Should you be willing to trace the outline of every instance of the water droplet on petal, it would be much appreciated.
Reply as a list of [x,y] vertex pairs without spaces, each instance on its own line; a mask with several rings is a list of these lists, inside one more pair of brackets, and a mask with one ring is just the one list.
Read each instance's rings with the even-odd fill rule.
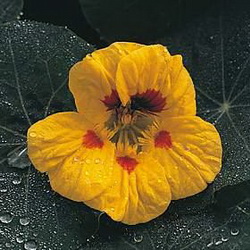
[[85,171],[85,175],[87,175],[88,177],[89,173],[88,171],[87,171]]
[[95,160],[95,164],[99,164],[101,161],[101,159],[97,158]]
[[37,243],[35,241],[31,240],[26,242],[25,241],[24,248],[24,249],[29,250],[36,250],[37,248]]
[[6,213],[0,216],[0,222],[7,224],[9,223],[13,220],[14,216],[13,215],[9,213]]
[[34,138],[38,135],[34,132],[30,132],[32,133],[29,133],[30,137]]
[[112,211],[113,213],[115,210],[113,207],[109,209]]
[[80,161],[80,158],[79,157],[75,157],[74,156],[73,161],[76,162]]
[[85,161],[88,165],[89,163],[90,165],[91,161],[90,159],[86,159]]

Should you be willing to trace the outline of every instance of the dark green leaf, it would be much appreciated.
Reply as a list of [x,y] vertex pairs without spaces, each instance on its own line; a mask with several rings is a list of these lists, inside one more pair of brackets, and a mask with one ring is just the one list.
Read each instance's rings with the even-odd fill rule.
[[86,210],[84,205],[66,200],[52,192],[47,181],[47,177],[36,172],[32,166],[24,170],[16,169],[30,165],[25,153],[26,131],[31,124],[51,113],[59,111],[74,109],[74,104],[71,96],[67,88],[68,71],[71,66],[93,50],[91,46],[76,36],[66,28],[33,22],[20,22],[4,24],[0,30],[0,110],[1,114],[0,121],[0,195],[1,202],[0,211],[0,249],[23,249],[25,243],[27,248],[35,244],[40,249],[66,249],[76,249],[71,247],[86,241],[87,236],[91,235],[96,229],[97,218],[95,214]]
[[0,3],[0,24],[11,21],[16,20],[21,13],[21,11],[23,7],[23,0],[1,0]]
[[179,28],[191,18],[194,16],[202,15],[206,8],[215,0],[182,0],[178,1],[174,0],[158,0],[154,1],[136,0],[105,0],[107,1],[99,0],[79,0],[82,7],[82,10],[88,21],[100,34],[101,38],[111,42],[123,40],[128,41],[134,41],[149,42],[161,37],[169,31],[173,29]]
[[223,164],[223,168],[215,183],[215,191],[226,185],[233,185],[250,179],[250,140],[249,133],[250,125],[249,121],[250,117],[250,40],[250,6],[248,1],[233,1],[227,2],[219,1],[217,5],[203,18],[198,19],[191,24],[187,25],[185,31],[179,33],[163,39],[161,42],[168,46],[172,53],[179,53],[183,55],[186,64],[193,78],[197,91],[198,115],[215,124],[219,131],[222,137],[224,153]]
[[[238,249],[249,249],[250,245],[250,240],[249,236],[250,232],[250,196],[249,194],[250,182],[241,185],[230,190],[222,190],[220,199],[225,201],[222,203],[218,203],[217,206],[210,206],[196,213],[180,214],[178,212],[171,214],[168,212],[155,220],[146,224],[132,227],[121,226],[110,222],[103,219],[98,236],[91,240],[83,249],[125,249],[123,250],[142,249],[183,250],[185,249],[190,250],[215,249],[223,250]],[[233,199],[234,204],[230,204],[222,197],[235,195],[237,192],[241,192],[243,187],[247,189],[241,200]]]

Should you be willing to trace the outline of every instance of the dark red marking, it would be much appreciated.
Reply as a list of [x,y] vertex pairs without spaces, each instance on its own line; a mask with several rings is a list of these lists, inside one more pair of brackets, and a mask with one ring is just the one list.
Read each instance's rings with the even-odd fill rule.
[[172,142],[171,137],[169,133],[169,132],[163,130],[163,131],[158,132],[155,137],[154,141],[155,147],[161,148],[165,148],[167,149],[172,147]]
[[104,97],[104,100],[101,100],[107,108],[107,110],[111,110],[116,108],[120,106],[121,104],[121,102],[117,91],[116,90],[112,90],[111,95],[107,96]]
[[147,112],[161,112],[164,108],[166,104],[166,97],[163,97],[160,91],[155,90],[151,89],[148,89],[148,90],[140,94],[138,93],[132,96],[131,97],[131,108],[135,110],[141,110]]
[[138,161],[135,159],[128,156],[125,156],[121,157],[117,157],[116,159],[119,164],[123,169],[128,171],[129,174],[133,171],[138,164]]
[[103,142],[93,130],[88,130],[84,136],[83,137],[83,145],[87,148],[102,148],[104,144]]

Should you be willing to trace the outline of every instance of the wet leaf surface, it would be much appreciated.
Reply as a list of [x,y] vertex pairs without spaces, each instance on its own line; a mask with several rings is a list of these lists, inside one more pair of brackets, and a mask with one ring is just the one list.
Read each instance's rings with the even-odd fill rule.
[[7,22],[16,20],[20,14],[22,10],[23,6],[23,0],[1,0],[0,3],[0,24],[5,23]]
[[191,18],[195,16],[203,15],[204,12],[215,0],[205,0],[201,1],[197,0],[183,0],[179,1],[171,0],[159,0],[155,1],[135,0],[122,0],[118,1],[114,0],[108,0],[104,1],[100,0],[79,0],[84,14],[91,26],[97,30],[101,37],[101,38],[109,42],[120,41],[140,41],[144,43],[151,42],[158,38],[162,37],[171,30],[179,28]]
[[224,149],[223,168],[214,185],[215,190],[219,190],[223,186],[236,184],[250,179],[250,143],[249,130],[250,108],[250,41],[249,37],[250,31],[250,6],[248,1],[230,1],[230,3],[223,1],[218,1],[214,8],[209,11],[206,17],[198,19],[192,23],[187,24],[184,31],[159,41],[168,46],[172,53],[179,53],[183,55],[185,63],[191,74],[197,90],[197,95],[198,115],[215,124],[221,135]]
[[[31,124],[52,113],[64,110],[74,110],[74,103],[67,86],[68,78],[68,71],[71,66],[93,50],[91,46],[65,28],[33,22],[20,22],[8,23],[0,28],[0,35],[1,39],[0,50],[0,108],[1,112],[0,123],[0,196],[1,203],[0,210],[0,249],[61,249],[61,245],[66,249],[74,249],[78,241],[82,243],[86,241],[87,236],[92,234],[96,227],[95,222],[97,221],[95,213],[87,211],[84,205],[66,200],[52,192],[47,181],[47,176],[39,174],[31,165],[26,154],[26,131]],[[94,227],[89,227],[90,223]]]

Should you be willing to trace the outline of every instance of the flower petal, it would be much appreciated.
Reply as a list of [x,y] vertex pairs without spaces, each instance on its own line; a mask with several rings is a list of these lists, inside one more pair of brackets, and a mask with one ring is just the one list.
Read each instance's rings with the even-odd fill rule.
[[[135,98],[141,98],[143,103],[147,102],[146,106],[150,106],[152,111],[164,111],[164,116],[195,115],[196,111],[195,96],[194,87],[190,76],[184,67],[182,61],[181,55],[171,56],[165,47],[161,45],[152,45],[150,46],[146,46],[129,54],[121,59],[117,69],[116,79],[117,85],[117,90],[123,105]],[[154,109],[153,105],[157,106]]]
[[104,191],[109,184],[111,172],[113,164],[114,146],[101,135],[93,131],[94,126],[88,122],[82,115],[74,112],[66,112],[52,115],[43,120],[32,125],[28,132],[28,153],[32,162],[37,169],[42,172],[48,172],[50,179],[52,188],[57,192],[66,197],[76,201],[81,201],[87,199],[92,199]]
[[113,220],[120,221],[124,223],[132,225],[149,221],[162,214],[167,208],[171,200],[171,193],[169,185],[164,174],[164,171],[162,167],[157,161],[145,154],[141,154],[135,159],[138,163],[134,170],[130,172],[122,166],[116,161],[113,171],[113,184],[99,197],[98,197],[85,203],[96,209],[106,212]]
[[207,183],[211,183],[215,178],[221,168],[222,154],[222,149],[220,137],[217,131],[213,125],[204,121],[200,118],[195,116],[191,117],[185,117],[167,118],[162,124],[158,130],[152,134],[152,140],[149,145],[144,148],[144,150],[151,152],[153,157],[159,161],[164,168],[166,177],[170,185],[173,199],[178,199],[190,196],[200,192],[207,187]]
[[111,95],[112,91],[116,89],[115,77],[118,64],[121,58],[135,50],[136,50],[144,46],[139,44],[133,43],[114,43],[107,48],[98,50],[88,55],[81,61],[76,64],[71,68],[69,78],[69,87],[75,99],[76,104],[78,112],[83,113],[91,120],[94,115],[96,122],[102,122],[105,118],[104,114],[108,114],[106,113],[107,108],[102,101],[103,100]]

